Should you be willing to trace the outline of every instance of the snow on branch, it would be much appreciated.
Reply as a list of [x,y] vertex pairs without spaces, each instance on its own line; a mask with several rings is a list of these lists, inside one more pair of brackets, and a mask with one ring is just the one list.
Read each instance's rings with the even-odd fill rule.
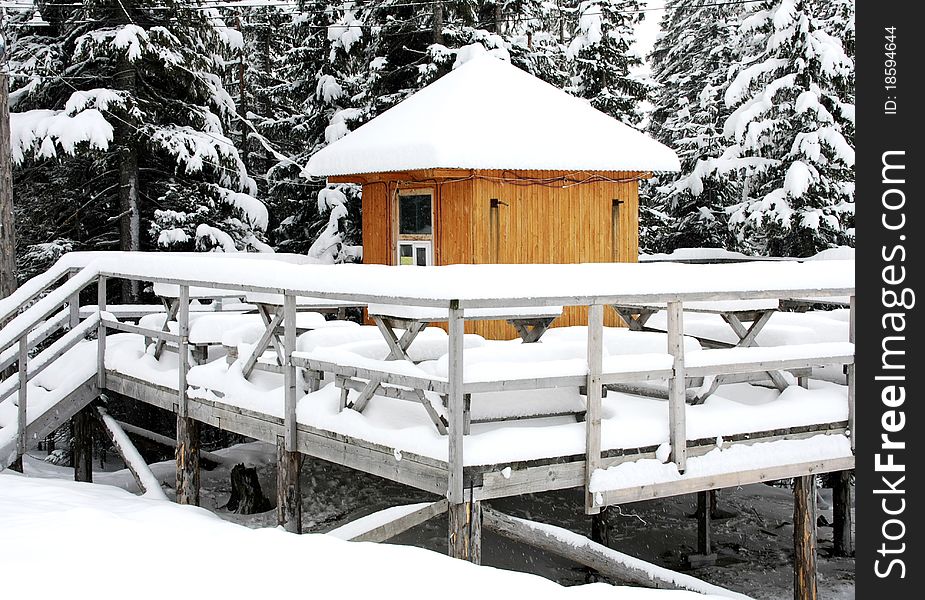
[[233,142],[225,136],[217,133],[205,133],[187,126],[168,125],[154,129],[151,135],[152,141],[176,159],[179,165],[183,167],[188,174],[197,174],[202,172],[207,165],[216,171],[221,185],[225,187],[235,187],[246,190],[250,194],[256,194],[256,183],[247,174],[246,169]]
[[59,148],[69,155],[74,155],[81,144],[88,144],[91,149],[106,150],[113,139],[113,127],[98,109],[92,108],[71,116],[65,111],[40,109],[10,114],[11,140],[11,151],[14,164],[20,165],[31,152],[35,158],[45,159],[57,157]]
[[222,201],[236,208],[246,215],[252,225],[262,230],[266,230],[269,220],[267,207],[259,200],[250,194],[227,189],[217,185],[212,185],[211,187]]

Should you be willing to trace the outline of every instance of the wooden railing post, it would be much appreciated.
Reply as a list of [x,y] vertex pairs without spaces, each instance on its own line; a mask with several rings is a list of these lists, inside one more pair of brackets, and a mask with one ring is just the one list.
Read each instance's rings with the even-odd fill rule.
[[200,488],[200,459],[199,454],[200,440],[199,423],[190,417],[188,407],[187,382],[189,367],[189,286],[181,283],[179,290],[177,319],[178,323],[178,373],[177,437],[176,456],[176,490],[178,503],[198,505]]
[[464,502],[463,461],[464,427],[464,399],[463,395],[464,367],[463,355],[464,311],[458,307],[458,301],[454,300],[450,304],[448,315],[449,342],[448,351],[448,393],[447,404],[449,421],[448,434],[448,481],[447,498],[450,504],[458,504]]
[[105,366],[106,344],[106,326],[103,319],[103,313],[107,307],[107,278],[101,274],[98,278],[97,297],[97,302],[100,319],[97,332],[98,337],[97,376],[97,386],[100,391],[104,391],[106,384],[106,370]]
[[[68,300],[69,318],[69,328],[74,329],[79,324],[79,309],[80,307],[79,292],[75,292]],[[74,277],[77,271],[71,270],[68,275],[68,280]]]
[[283,316],[283,348],[284,356],[279,358],[284,370],[284,378],[285,400],[284,404],[285,434],[285,448],[289,453],[297,450],[297,423],[296,419],[297,397],[297,369],[292,363],[292,354],[295,350],[296,344],[296,297],[287,293],[284,297]]
[[178,416],[186,418],[188,414],[187,380],[189,367],[189,286],[180,284],[179,288],[178,307],[178,333],[179,337],[178,346],[178,370],[179,374],[178,389]]
[[278,461],[277,482],[277,513],[278,523],[291,533],[301,533],[302,503],[300,481],[301,455],[298,451],[297,408],[298,393],[297,384],[298,369],[292,364],[292,356],[296,346],[296,299],[294,295],[285,294],[283,308],[283,356],[279,357],[284,373],[284,435],[277,440],[277,457]]
[[592,305],[589,307],[587,349],[588,373],[586,387],[586,426],[585,509],[587,514],[595,514],[600,512],[601,506],[595,502],[594,495],[590,491],[591,479],[595,470],[601,467],[601,415],[602,387],[601,383],[603,348],[603,305]]
[[671,459],[675,464],[679,471],[683,473],[686,467],[686,389],[684,357],[683,318],[683,310],[681,301],[671,301],[667,303],[668,323],[668,351],[674,358],[674,373],[669,382],[669,432],[671,448]]
[[464,310],[460,308],[457,300],[452,300],[448,312],[449,339],[448,354],[448,391],[447,398],[448,420],[448,485],[447,489],[448,511],[448,555],[478,564],[481,559],[481,511],[480,502],[473,498],[471,488],[468,501],[465,496],[464,467],[465,409],[464,378]]
[[23,457],[26,452],[27,433],[28,383],[28,330],[19,338],[18,349],[18,397],[16,451],[16,459],[11,467],[16,471],[23,472]]

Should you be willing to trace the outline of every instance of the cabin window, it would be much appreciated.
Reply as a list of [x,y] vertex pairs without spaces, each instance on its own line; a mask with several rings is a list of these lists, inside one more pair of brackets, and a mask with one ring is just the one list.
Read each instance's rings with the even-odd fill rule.
[[425,266],[433,264],[433,195],[431,190],[403,190],[398,193],[397,206],[398,211],[397,228],[397,265]]

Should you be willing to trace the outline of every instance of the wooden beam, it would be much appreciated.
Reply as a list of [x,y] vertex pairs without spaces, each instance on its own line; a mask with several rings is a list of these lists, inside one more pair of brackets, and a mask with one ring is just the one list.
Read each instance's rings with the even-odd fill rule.
[[743,471],[739,471],[653,484],[636,486],[603,492],[605,505],[621,504],[652,499],[663,496],[677,495],[712,489],[720,489],[795,477],[854,468],[854,457],[823,460]]
[[852,536],[852,516],[851,471],[842,471],[834,474],[833,489],[833,543],[835,556],[846,557],[854,556],[854,542]]
[[176,475],[176,501],[180,504],[189,504],[198,506],[200,499],[200,458],[199,454],[200,440],[199,423],[191,418],[177,415]]
[[794,546],[794,587],[793,592],[794,600],[817,600],[817,587],[816,556],[817,552],[816,531],[816,482],[814,474],[794,478],[793,490],[794,502],[793,534]]
[[674,358],[674,376],[669,379],[669,432],[671,448],[671,459],[675,464],[679,471],[683,473],[686,467],[686,393],[683,328],[683,311],[681,302],[669,302],[667,306],[668,320],[668,351]]
[[159,481],[145,462],[140,454],[117,421],[109,415],[105,407],[96,405],[95,417],[97,418],[103,432],[107,434],[114,447],[122,458],[126,467],[132,475],[140,491],[148,497],[167,500]]
[[73,440],[72,445],[72,462],[74,466],[74,480],[80,482],[92,482],[92,465],[93,431],[94,418],[89,408],[84,408],[75,414],[71,422]]
[[296,451],[290,451],[285,437],[279,437],[277,443],[277,523],[290,533],[302,534],[302,500],[300,480],[300,473],[302,462],[302,454]]
[[566,558],[595,570],[613,581],[642,586],[666,589],[683,589],[719,596],[744,600],[748,597],[684,574],[651,564],[606,547],[563,528],[534,522],[509,516],[488,507],[482,507],[483,526],[487,529],[508,538]]
[[477,564],[481,564],[481,545],[482,511],[481,502],[476,500],[465,502],[448,504],[448,553],[451,557],[468,561]]
[[[122,421],[116,421],[119,426],[127,433],[171,448],[175,450],[177,445],[177,440],[142,428]],[[227,460],[222,457],[211,452],[200,450],[200,459],[201,465],[205,462],[212,463],[215,465],[223,464]]]
[[593,305],[589,307],[587,349],[588,373],[586,387],[586,418],[585,499],[585,510],[587,514],[594,514],[600,511],[601,507],[595,500],[595,494],[589,491],[593,474],[601,465],[601,417],[602,387],[601,380],[603,349],[603,305]]
[[[404,507],[391,507],[351,522],[327,533],[334,536],[348,541],[365,542],[384,542],[426,521],[447,511],[448,502],[443,499],[432,503],[426,503]],[[397,512],[398,516],[382,523],[383,517]],[[366,522],[371,523],[368,527],[364,526]]]

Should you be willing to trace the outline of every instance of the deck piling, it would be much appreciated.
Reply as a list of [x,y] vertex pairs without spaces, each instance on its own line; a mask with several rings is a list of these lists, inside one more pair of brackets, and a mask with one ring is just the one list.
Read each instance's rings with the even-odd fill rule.
[[449,528],[448,543],[448,552],[451,557],[468,561],[477,564],[481,564],[481,533],[482,525],[481,504],[478,500],[448,505],[448,524]]
[[277,459],[278,463],[277,476],[277,522],[287,531],[292,533],[301,534],[302,500],[300,480],[300,473],[302,462],[302,456],[300,452],[287,450],[286,438],[280,435],[277,440]]
[[833,481],[833,534],[834,556],[849,557],[854,556],[854,543],[851,535],[852,523],[851,471],[841,471],[834,474]]
[[198,506],[200,501],[200,458],[199,454],[200,442],[200,428],[198,422],[188,417],[177,416],[176,474],[176,500],[178,504],[189,504]]
[[815,474],[794,478],[793,490],[794,500],[794,600],[817,600],[817,581],[816,558],[817,551],[816,530],[816,479]]
[[80,482],[93,482],[92,465],[93,431],[94,417],[90,412],[91,408],[87,407],[79,411],[71,420],[73,442],[72,447],[72,462],[74,466],[74,480]]

